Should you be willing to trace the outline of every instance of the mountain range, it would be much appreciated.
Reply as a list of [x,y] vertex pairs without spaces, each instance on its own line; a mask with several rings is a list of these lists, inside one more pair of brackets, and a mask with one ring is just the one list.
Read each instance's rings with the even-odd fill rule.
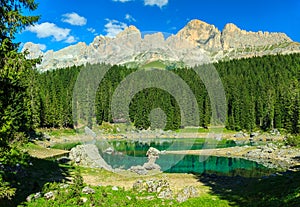
[[40,49],[39,45],[29,42],[24,44],[22,51],[28,50],[27,58],[34,58],[42,56],[42,62],[38,67],[41,71],[91,63],[125,64],[129,66],[137,66],[146,65],[152,62],[158,61],[166,65],[178,65],[191,66],[198,64],[234,59],[275,54],[283,54],[296,53],[300,52],[300,44],[291,40],[285,33],[258,32],[254,32],[242,30],[232,23],[226,24],[223,30],[221,31],[213,25],[207,23],[200,20],[192,20],[175,35],[166,35],[160,32],[154,33],[144,33],[140,31],[134,26],[128,27],[113,38],[100,35],[95,37],[93,41],[88,46],[85,42],[80,42],[57,51],[49,50],[44,53]]

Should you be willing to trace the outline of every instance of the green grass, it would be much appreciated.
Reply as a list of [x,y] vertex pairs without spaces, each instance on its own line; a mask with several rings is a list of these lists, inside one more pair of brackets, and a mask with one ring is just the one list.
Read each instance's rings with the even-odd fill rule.
[[72,136],[77,134],[75,133],[77,133],[75,129],[65,128],[59,128],[61,129],[53,128],[49,128],[45,129],[44,128],[36,130],[39,132],[45,133],[51,136],[57,137],[64,136]]
[[177,132],[184,133],[207,133],[211,132],[228,133],[234,133],[235,131],[224,128],[217,128],[219,127],[212,128],[208,128],[208,129],[201,127],[187,127],[183,129],[179,129],[175,131]]
[[[36,201],[26,204],[30,207],[49,206],[99,206],[110,206],[108,207],[117,206],[139,206],[143,207],[150,206],[148,207],[157,206],[182,206],[191,207],[193,206],[198,207],[198,206],[205,207],[227,207],[229,206],[227,201],[222,200],[215,196],[207,196],[196,198],[194,198],[182,203],[179,203],[175,200],[165,200],[157,198],[155,194],[147,193],[139,194],[133,191],[126,191],[122,188],[117,191],[113,191],[111,185],[106,187],[94,187],[95,191],[95,194],[85,195],[81,193],[81,194],[76,197],[68,198],[67,193],[63,192],[53,200],[47,200],[44,198],[37,199]],[[82,200],[84,198],[88,199],[84,204]],[[152,199],[148,201],[147,197],[150,197],[151,195]]]
[[165,69],[166,67],[166,65],[162,62],[158,60],[156,61],[154,61],[146,64],[141,67],[144,69],[149,69],[153,68],[160,69]]
[[66,150],[70,150],[78,145],[80,145],[83,143],[79,142],[67,142],[65,143],[58,143],[52,146],[51,148],[56,149]]
[[184,202],[178,205],[178,206],[191,207],[226,207],[230,206],[228,201],[220,199],[218,196],[210,195],[206,195],[195,198],[191,198]]
[[191,128],[189,127],[185,127],[187,128],[181,129],[176,130],[176,132],[185,133],[208,133],[209,131],[209,129],[195,127]]
[[220,199],[229,201],[231,206],[254,207],[262,207],[266,206],[279,207],[300,207],[300,171],[297,172],[286,173],[282,175],[274,176],[263,178],[249,178],[237,177],[203,178],[202,179],[200,175],[199,181],[204,183],[211,188],[211,195],[217,195]]
[[23,149],[27,151],[30,150],[36,150],[45,149],[43,147],[38,145],[31,142],[28,142],[27,144],[23,146]]
[[190,199],[182,203],[178,203],[176,199],[176,195],[173,199],[162,199],[158,198],[156,193],[140,192],[132,190],[126,190],[123,188],[118,187],[117,191],[112,190],[112,186],[102,186],[92,187],[96,193],[86,195],[82,193],[82,189],[83,189],[85,185],[83,182],[82,178],[75,173],[73,184],[69,184],[66,188],[62,188],[60,183],[47,183],[43,189],[42,194],[49,192],[54,192],[55,198],[47,200],[43,196],[37,199],[33,199],[29,202],[25,202],[24,204],[30,207],[47,206],[116,206],[177,206],[185,206],[189,207],[191,206],[218,207],[222,207],[229,206],[227,201],[221,200],[218,196],[214,196],[207,194],[206,195]]

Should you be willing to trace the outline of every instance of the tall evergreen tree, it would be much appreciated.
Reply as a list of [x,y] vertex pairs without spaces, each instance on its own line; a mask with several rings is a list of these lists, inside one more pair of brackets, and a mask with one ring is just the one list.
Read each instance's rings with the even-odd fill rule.
[[12,140],[15,133],[22,132],[27,132],[32,127],[30,122],[31,108],[30,97],[28,94],[28,88],[30,85],[28,79],[30,72],[37,62],[37,60],[27,60],[24,54],[18,52],[18,48],[19,44],[13,42],[16,34],[27,26],[32,25],[40,18],[37,16],[27,16],[23,15],[22,9],[26,9],[32,11],[37,8],[37,4],[32,0],[1,0],[0,3],[0,60],[0,146],[3,147],[7,146],[8,142]]

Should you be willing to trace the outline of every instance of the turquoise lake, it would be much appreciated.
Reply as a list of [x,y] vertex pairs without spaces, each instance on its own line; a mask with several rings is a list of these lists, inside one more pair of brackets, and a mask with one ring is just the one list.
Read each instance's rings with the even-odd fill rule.
[[[209,174],[213,174],[231,176],[256,177],[268,175],[274,172],[274,169],[269,169],[258,163],[244,159],[212,156],[186,155],[181,155],[161,154],[156,162],[160,166],[162,171],[170,173],[189,173],[200,174],[204,173]],[[100,149],[100,152],[106,162],[114,168],[128,169],[132,166],[137,165],[143,165],[147,160],[146,153],[149,148],[153,147],[162,151],[165,150],[178,150],[212,148],[220,148],[236,146],[235,142],[229,141],[224,141],[211,143],[207,143],[207,139],[180,139],[168,139],[142,140],[118,140],[110,141],[109,144],[115,151],[111,154],[103,153]],[[98,147],[104,143],[97,143]]]

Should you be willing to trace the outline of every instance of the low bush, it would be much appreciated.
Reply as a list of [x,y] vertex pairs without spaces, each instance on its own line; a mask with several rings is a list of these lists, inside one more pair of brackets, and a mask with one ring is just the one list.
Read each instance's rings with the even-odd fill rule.
[[296,135],[287,135],[286,138],[286,144],[292,146],[296,146],[300,147],[300,134]]

